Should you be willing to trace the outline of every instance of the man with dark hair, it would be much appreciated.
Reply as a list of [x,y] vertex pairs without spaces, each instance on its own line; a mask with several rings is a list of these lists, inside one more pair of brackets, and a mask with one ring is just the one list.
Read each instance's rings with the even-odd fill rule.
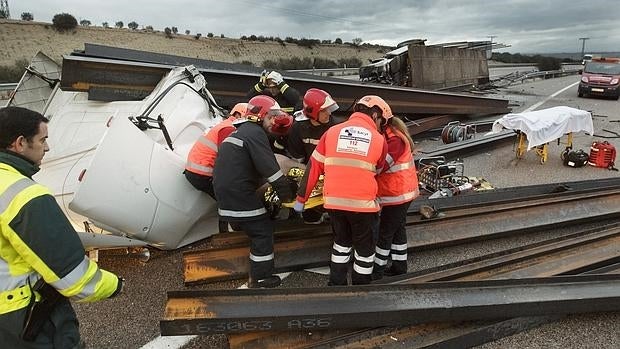
[[49,189],[33,181],[32,177],[38,170],[44,155],[49,149],[47,142],[47,118],[37,112],[17,107],[0,108],[0,252],[0,336],[0,343],[7,348],[75,348],[81,346],[78,321],[68,298],[86,303],[112,297],[120,293],[123,283],[122,278],[99,268],[96,263],[87,258],[79,237],[59,207]]

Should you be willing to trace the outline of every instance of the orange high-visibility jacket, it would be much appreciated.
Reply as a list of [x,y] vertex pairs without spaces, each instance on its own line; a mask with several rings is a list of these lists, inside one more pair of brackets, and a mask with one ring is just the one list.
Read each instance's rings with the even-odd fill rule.
[[236,129],[233,125],[234,117],[230,117],[211,128],[208,132],[204,133],[194,144],[189,153],[188,156],[185,168],[188,171],[198,174],[209,176],[213,176],[213,169],[217,155],[219,144],[231,133]]
[[384,137],[376,130],[376,126],[373,120],[365,114],[357,112],[351,115],[348,121],[331,127],[321,138],[311,157],[308,174],[301,183],[298,200],[302,203],[306,201],[321,173],[325,173],[323,191],[324,207],[328,209],[334,209],[357,212],[378,212],[380,208],[377,198],[377,187],[376,174],[384,168],[387,151],[387,145]]
[[[394,137],[398,137],[404,142],[405,148],[402,154],[388,154],[387,161],[387,170],[377,176],[379,201],[382,206],[396,205],[411,201],[419,195],[419,191],[417,173],[408,139],[399,131],[388,127],[386,131],[386,137],[388,140]],[[396,158],[391,157],[396,156]]]

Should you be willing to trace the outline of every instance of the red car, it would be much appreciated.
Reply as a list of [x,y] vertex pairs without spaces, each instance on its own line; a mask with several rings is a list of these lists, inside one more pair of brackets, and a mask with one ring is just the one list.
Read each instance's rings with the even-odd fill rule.
[[593,58],[592,61],[586,63],[582,73],[581,81],[578,88],[578,96],[581,97],[592,95],[605,96],[613,97],[614,99],[618,100],[620,96],[620,58],[613,58],[607,57],[605,58]]

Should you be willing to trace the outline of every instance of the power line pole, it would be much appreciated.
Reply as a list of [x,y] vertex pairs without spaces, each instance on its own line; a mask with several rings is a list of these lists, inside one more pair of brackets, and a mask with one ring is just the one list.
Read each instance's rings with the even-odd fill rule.
[[493,38],[498,37],[495,35],[489,35],[488,38],[490,38],[489,50],[489,57],[486,58],[490,59],[492,58],[493,39]]
[[10,13],[9,9],[8,0],[0,0],[0,16],[1,14],[0,18],[3,18],[10,19]]
[[584,37],[578,39],[582,41],[581,56],[582,57],[584,56],[585,48],[585,41],[589,39],[590,38]]

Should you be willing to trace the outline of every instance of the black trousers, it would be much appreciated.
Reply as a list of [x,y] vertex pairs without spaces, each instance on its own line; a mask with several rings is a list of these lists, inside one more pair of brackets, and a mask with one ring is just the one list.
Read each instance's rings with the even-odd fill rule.
[[379,235],[376,247],[374,273],[381,277],[388,261],[391,256],[392,262],[391,270],[393,274],[402,274],[407,272],[407,252],[406,217],[407,211],[411,203],[411,201],[399,205],[383,206],[381,211],[380,218]]
[[251,240],[250,249],[250,266],[249,275],[251,279],[258,280],[266,278],[274,274],[274,245],[273,234],[274,230],[273,223],[269,217],[265,216],[257,220],[237,222],[241,228],[248,236]]
[[378,221],[378,213],[355,212],[339,210],[328,210],[330,217],[331,224],[334,235],[334,240],[330,265],[330,274],[329,285],[348,285],[347,276],[350,262],[353,261],[351,280],[353,285],[368,284],[372,281],[371,277],[373,268]]
[[215,200],[216,199],[213,187],[213,177],[204,175],[197,174],[190,171],[185,170],[183,173],[190,184],[198,190],[205,192]]
[[25,348],[29,349],[66,348],[81,348],[79,325],[76,315],[68,299],[63,299],[55,306],[48,319],[35,339],[31,342],[23,341],[20,337],[26,314],[25,308],[8,313],[0,315],[0,343],[3,348]]
[[[190,171],[185,170],[183,173],[190,184],[195,188],[206,193],[210,196],[216,201],[213,185],[213,177],[204,175],[197,174]],[[228,232],[228,222],[220,220],[219,223],[219,232]]]

